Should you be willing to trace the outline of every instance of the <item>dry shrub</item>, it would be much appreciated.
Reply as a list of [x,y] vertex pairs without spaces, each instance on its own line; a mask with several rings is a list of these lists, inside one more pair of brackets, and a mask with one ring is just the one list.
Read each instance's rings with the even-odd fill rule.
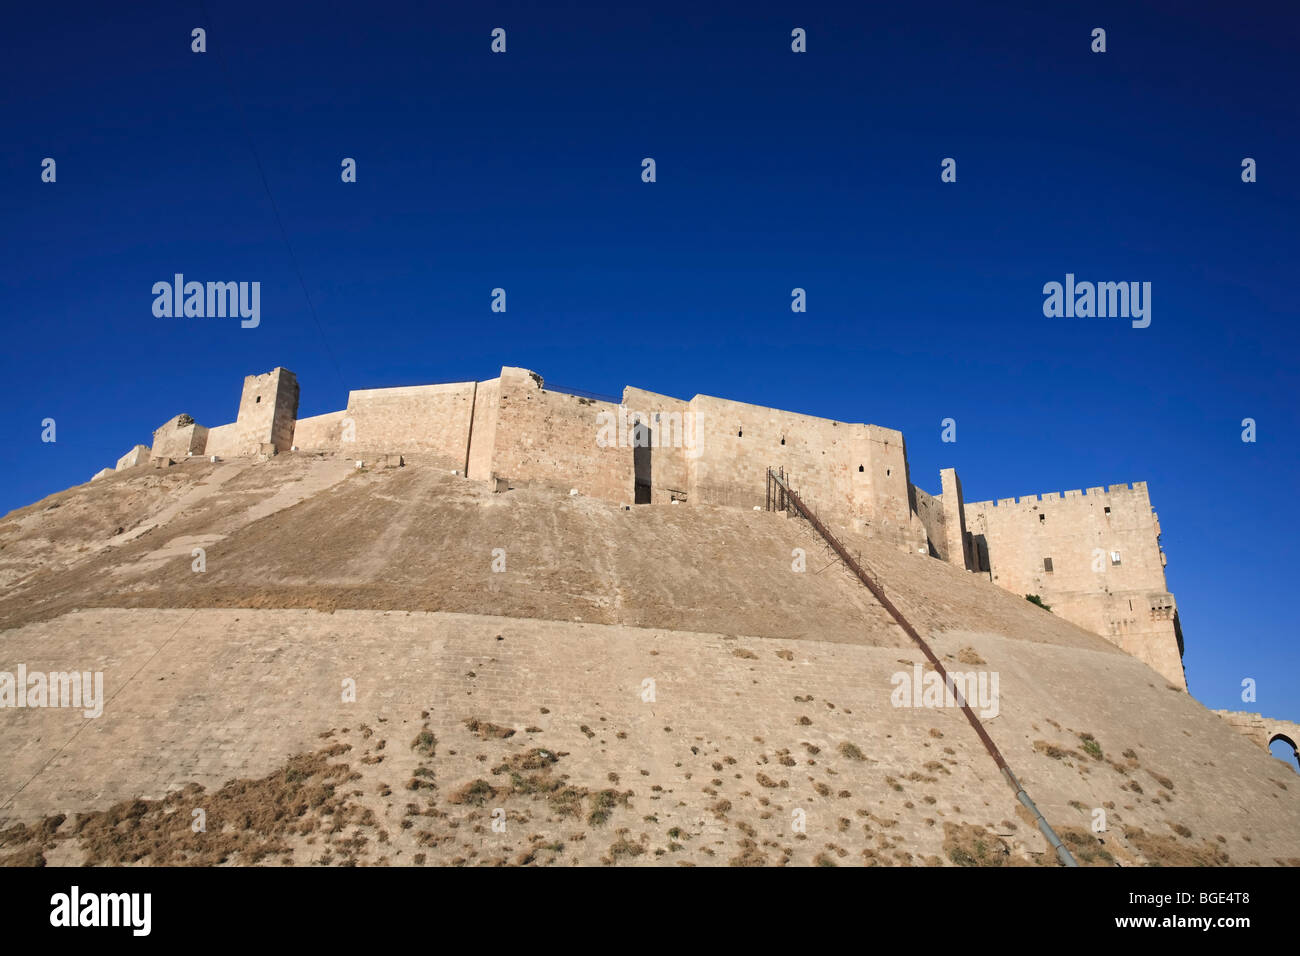
[[[147,862],[152,865],[217,865],[226,863],[255,864],[272,855],[289,853],[289,837],[311,833],[327,822],[332,832],[374,817],[337,791],[349,777],[349,765],[330,761],[352,748],[339,744],[314,753],[294,755],[280,770],[261,778],[232,780],[210,795],[199,784],[191,784],[159,800],[125,800],[105,810],[77,815],[71,838],[78,840],[87,865]],[[191,809],[204,809],[206,832],[194,833]]]
[[464,805],[482,806],[496,797],[499,791],[488,782],[481,779],[476,779],[463,785],[448,796],[448,801],[453,804]]
[[1139,828],[1125,828],[1124,833],[1125,839],[1140,852],[1151,866],[1230,866],[1229,855],[1210,841],[1204,841],[1198,846],[1189,846],[1180,842],[1176,837],[1151,835]]
[[[1077,828],[1063,828],[1057,827],[1056,832],[1078,862],[1086,866],[1095,866],[1099,867],[1115,865],[1114,857],[1105,847],[1100,838],[1090,831]],[[1056,863],[1055,853],[1043,859],[1044,864]]]
[[729,865],[735,867],[750,867],[766,865],[768,858],[761,850],[755,840],[745,837],[740,840],[738,853],[729,860]]
[[474,734],[485,739],[505,739],[515,735],[515,730],[471,717],[464,721],[466,727]]
[[1023,865],[1025,861],[1011,856],[1010,847],[1003,839],[982,826],[970,824],[957,824],[946,822],[944,826],[944,850],[950,861],[959,866],[1000,866]]

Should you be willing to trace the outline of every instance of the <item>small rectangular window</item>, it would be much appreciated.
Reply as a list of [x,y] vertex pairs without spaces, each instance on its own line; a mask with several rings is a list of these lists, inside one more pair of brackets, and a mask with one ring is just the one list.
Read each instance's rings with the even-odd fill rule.
[[1045,514],[1040,513],[1039,515],[1039,519],[1040,523],[1044,523],[1045,521]]
[[1104,509],[1104,513],[1106,514],[1110,514],[1112,509],[1108,506],[1107,505]]
[[1112,551],[1110,554],[1111,562],[1112,566],[1117,566],[1121,565],[1121,556],[1119,551]]
[[1043,560],[1043,570],[1047,573],[1053,573],[1053,560],[1049,557],[1045,557]]

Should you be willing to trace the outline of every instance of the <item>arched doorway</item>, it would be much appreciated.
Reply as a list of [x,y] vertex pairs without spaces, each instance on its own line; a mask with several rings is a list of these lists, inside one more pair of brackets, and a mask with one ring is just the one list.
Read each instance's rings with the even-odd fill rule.
[[1291,737],[1283,733],[1273,733],[1268,742],[1268,749],[1271,755],[1285,763],[1300,774],[1300,749]]

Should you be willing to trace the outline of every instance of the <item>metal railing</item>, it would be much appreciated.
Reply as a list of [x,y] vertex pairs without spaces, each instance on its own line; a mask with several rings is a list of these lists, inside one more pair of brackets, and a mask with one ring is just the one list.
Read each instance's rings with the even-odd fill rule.
[[567,386],[552,384],[543,380],[542,389],[546,391],[551,391],[617,405],[622,403],[622,396],[612,396]]

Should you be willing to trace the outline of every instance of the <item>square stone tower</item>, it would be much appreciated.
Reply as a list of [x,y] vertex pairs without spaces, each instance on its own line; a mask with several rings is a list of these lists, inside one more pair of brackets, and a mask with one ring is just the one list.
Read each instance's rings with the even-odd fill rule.
[[288,451],[292,445],[299,400],[299,386],[293,372],[279,366],[269,372],[245,377],[237,417],[237,428],[242,443],[252,446],[271,443],[278,452]]

